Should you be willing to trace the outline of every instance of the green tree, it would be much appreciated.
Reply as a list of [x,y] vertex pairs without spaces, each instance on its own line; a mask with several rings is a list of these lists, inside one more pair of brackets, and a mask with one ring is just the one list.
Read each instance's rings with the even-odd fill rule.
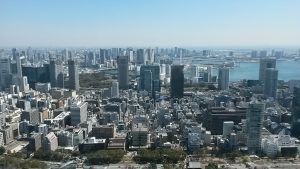
[[64,158],[64,154],[56,151],[44,151],[40,149],[39,151],[38,149],[38,151],[34,153],[34,158],[37,159],[48,161],[62,161]]
[[125,154],[126,153],[122,150],[99,150],[99,151],[87,155],[87,161],[88,163],[93,165],[102,164],[116,163],[120,162],[123,157]]
[[181,161],[184,160],[186,155],[184,151],[180,149],[158,149],[154,150],[148,149],[141,149],[138,151],[138,155],[133,159],[138,163],[169,163],[174,164],[179,162],[177,161]]
[[3,146],[0,146],[0,155],[4,154],[6,150],[5,149]]
[[20,164],[22,168],[23,169],[31,169],[33,168],[46,169],[48,168],[46,163],[36,160],[26,160],[24,161]]
[[205,167],[205,169],[218,169],[218,165],[214,163],[209,163],[208,166]]

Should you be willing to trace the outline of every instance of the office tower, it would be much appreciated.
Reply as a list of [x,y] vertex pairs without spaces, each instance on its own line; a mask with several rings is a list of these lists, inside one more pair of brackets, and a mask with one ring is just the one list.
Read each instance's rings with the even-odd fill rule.
[[25,76],[18,78],[18,84],[21,92],[26,91],[30,90],[29,89],[29,86],[27,77]]
[[111,123],[113,124],[102,125],[93,127],[91,132],[91,136],[94,137],[96,137],[98,139],[105,139],[114,138],[116,134],[116,129],[115,124]]
[[260,50],[260,58],[264,58],[267,57],[267,51],[266,50],[262,50],[261,52]]
[[41,148],[42,144],[41,139],[42,141],[41,134],[39,133],[33,133],[28,139],[29,143],[27,147],[27,149],[29,152],[33,152],[37,151]]
[[183,70],[184,66],[182,65],[172,65],[171,68],[171,97],[174,98],[181,98],[183,97],[184,89],[184,77]]
[[144,49],[137,49],[137,59],[136,60],[137,64],[145,64],[146,63],[145,59],[146,60],[145,58]]
[[46,135],[44,139],[43,146],[44,151],[55,151],[58,147],[58,140],[56,135],[52,132],[50,132],[50,133]]
[[259,80],[264,83],[265,75],[265,70],[268,68],[276,68],[276,59],[272,58],[267,58],[263,59],[264,58],[260,59],[259,75]]
[[96,61],[95,63],[95,53],[91,51],[86,55],[85,56],[85,61],[86,67],[93,67],[91,66],[95,65]]
[[73,60],[69,60],[68,63],[69,79],[69,88],[75,90],[79,90],[79,75],[77,63]]
[[128,70],[128,57],[126,56],[119,56],[117,60],[118,64],[118,76],[119,88],[125,90],[127,90],[129,88],[129,84],[127,83],[129,83]]
[[277,89],[278,75],[278,70],[273,68],[268,68],[266,69],[265,70],[264,88],[264,95],[266,98],[271,97],[276,98]]
[[70,107],[71,117],[71,125],[76,126],[81,123],[85,122],[87,119],[87,113],[88,115],[87,108],[87,103],[85,102],[84,102],[77,104],[73,105]]
[[119,83],[117,81],[113,81],[112,83],[111,92],[111,97],[114,98],[118,98],[119,96]]
[[20,78],[22,77],[22,70],[21,59],[25,58],[24,57],[24,56],[21,57],[20,55],[16,57],[17,69],[17,77]]
[[142,65],[140,69],[140,88],[141,90],[145,90],[150,93],[154,96],[155,92],[160,92],[160,66],[158,65]]
[[52,87],[55,87],[64,88],[64,80],[63,67],[62,62],[61,62],[57,60],[50,60],[49,70],[50,74],[50,82]]
[[111,50],[111,54],[113,59],[117,58],[118,54],[119,56],[118,48],[112,48]]
[[106,60],[105,51],[104,49],[100,49],[100,56],[99,54],[100,60],[100,64],[104,64]]
[[65,61],[69,59],[69,52],[67,48],[65,48],[62,52],[63,57],[63,61]]
[[294,91],[293,93],[294,95],[292,103],[292,128],[291,132],[292,136],[299,138],[300,136],[300,87],[294,87]]
[[229,136],[232,131],[234,124],[234,122],[232,121],[224,121],[223,124],[223,137],[225,137],[225,138]]
[[52,87],[56,87],[57,75],[57,68],[56,61],[54,60],[50,60],[49,68],[50,78],[50,82]]
[[258,55],[256,50],[252,50],[254,51],[251,51],[251,57],[253,58],[257,58]]
[[131,145],[134,146],[149,146],[149,142],[150,138],[149,140],[150,135],[149,134],[149,129],[145,126],[141,124],[143,123],[141,123],[137,124],[138,125],[132,127],[131,134],[132,140]]
[[18,59],[16,58],[17,52],[16,48],[13,48],[12,51],[13,60],[14,60]]
[[11,62],[9,58],[1,58],[0,61],[0,90],[5,88],[9,87],[11,79],[10,81],[11,66],[10,68],[11,65]]
[[225,68],[225,67],[223,68],[219,68],[218,81],[218,89],[221,90],[228,90],[229,86],[229,68]]
[[36,109],[31,109],[33,110],[26,111],[22,111],[21,116],[21,121],[25,121],[24,120],[28,121],[32,124],[38,124],[40,123],[39,114],[38,110]]
[[206,82],[211,82],[211,72],[212,72],[211,68],[212,70],[211,66],[207,66],[206,71],[204,74],[203,80]]
[[263,124],[262,125],[263,119],[263,114],[265,107],[266,106],[262,103],[256,102],[251,102],[249,105],[246,116],[247,134],[247,145],[249,153],[251,153],[251,154],[259,152],[261,149],[261,132]]
[[151,94],[152,92],[152,74],[151,70],[143,70],[145,71],[141,72],[140,79],[140,89],[143,90],[144,90]]
[[16,75],[14,75],[13,80],[13,84],[18,85],[20,89],[21,92],[29,90],[29,86],[28,81],[26,76],[23,77],[22,71],[22,67],[21,60],[25,58],[24,56],[20,56],[19,54],[16,54]]
[[44,64],[44,65],[40,67],[30,66],[22,66],[22,70],[23,76],[27,76],[28,83],[30,87],[31,88],[35,89],[35,84],[38,83],[45,83],[50,82],[50,77],[49,66],[48,64]]

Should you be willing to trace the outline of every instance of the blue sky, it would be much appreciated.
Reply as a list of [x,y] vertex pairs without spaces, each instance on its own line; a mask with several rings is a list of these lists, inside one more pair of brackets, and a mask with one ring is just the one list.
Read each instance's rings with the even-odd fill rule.
[[296,0],[187,0],[42,0],[4,0],[0,2],[0,46],[114,46],[226,46],[300,46],[300,1]]

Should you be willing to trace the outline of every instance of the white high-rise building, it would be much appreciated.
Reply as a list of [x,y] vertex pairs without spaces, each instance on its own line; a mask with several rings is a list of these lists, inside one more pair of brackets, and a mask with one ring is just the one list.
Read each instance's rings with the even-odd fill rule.
[[79,124],[84,122],[87,121],[87,116],[88,112],[87,109],[87,104],[86,102],[82,102],[71,106],[70,108],[71,116],[71,125],[76,126]]
[[113,81],[112,83],[111,92],[111,96],[112,98],[116,98],[119,97],[119,83],[117,81]]

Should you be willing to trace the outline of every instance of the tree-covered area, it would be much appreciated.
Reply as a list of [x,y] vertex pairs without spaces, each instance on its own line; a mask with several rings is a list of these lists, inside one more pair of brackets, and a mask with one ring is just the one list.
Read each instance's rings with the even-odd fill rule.
[[7,156],[5,157],[0,159],[0,168],[19,169],[30,169],[35,168],[44,169],[48,168],[46,163],[37,160],[31,159],[27,160],[23,160],[18,158]]
[[6,150],[5,149],[3,146],[0,146],[0,155],[4,154]]
[[155,164],[162,163],[177,163],[185,159],[186,154],[183,150],[179,149],[159,149],[153,150],[145,149],[141,149],[138,151],[138,155],[133,159],[138,163],[157,163]]
[[34,157],[33,158],[46,161],[62,161],[64,158],[64,154],[60,152],[54,151],[48,151],[38,150],[38,151],[34,153]]
[[122,150],[100,150],[98,151],[93,153],[87,154],[87,160],[86,162],[91,165],[108,164],[112,163],[116,163],[120,162],[125,154],[126,153]]
[[218,165],[214,163],[210,163],[204,168],[207,169],[218,169]]
[[79,78],[80,86],[80,87],[85,88],[106,88],[111,87],[112,79],[109,78],[104,75],[104,73],[83,73],[85,74],[80,74]]

